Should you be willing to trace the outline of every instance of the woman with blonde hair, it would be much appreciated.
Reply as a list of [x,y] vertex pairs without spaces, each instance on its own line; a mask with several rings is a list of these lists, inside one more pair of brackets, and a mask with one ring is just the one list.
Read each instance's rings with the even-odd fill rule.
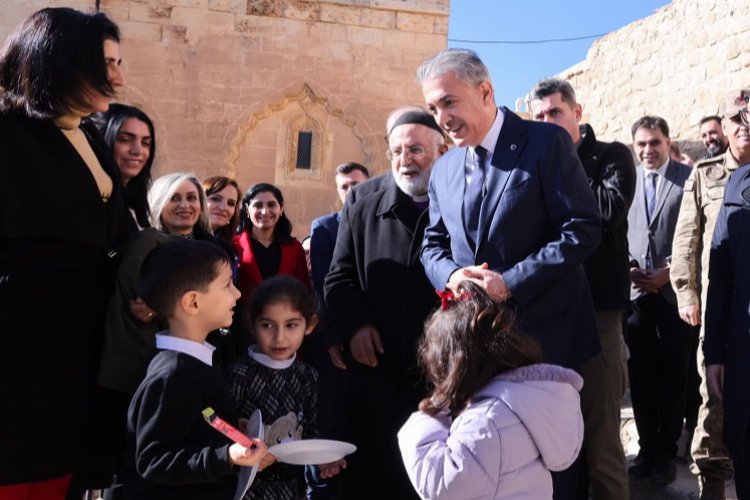
[[148,193],[150,227],[136,234],[123,252],[123,258],[117,273],[114,292],[111,296],[106,316],[105,336],[98,381],[101,392],[105,393],[107,419],[112,422],[107,440],[113,454],[120,460],[125,447],[125,428],[128,405],[132,395],[143,377],[150,356],[155,347],[155,334],[166,327],[166,319],[157,316],[136,294],[136,286],[142,263],[151,250],[171,239],[186,238],[216,242],[212,234],[207,209],[206,195],[200,182],[193,174],[179,172],[165,175],[155,180]]
[[201,183],[194,175],[186,173],[172,173],[158,178],[153,184],[148,194],[151,227],[139,232],[123,252],[123,259],[116,277],[115,290],[110,302],[106,317],[105,340],[98,383],[103,387],[118,391],[128,396],[137,388],[151,351],[155,345],[155,335],[165,324],[162,318],[157,318],[136,294],[136,284],[141,265],[146,256],[152,249],[174,237],[202,239],[213,239],[206,209],[206,199]]

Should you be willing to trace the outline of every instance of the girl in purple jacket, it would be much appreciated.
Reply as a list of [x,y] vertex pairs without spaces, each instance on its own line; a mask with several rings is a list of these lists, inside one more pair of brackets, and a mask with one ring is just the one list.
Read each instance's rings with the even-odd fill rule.
[[499,499],[503,498],[552,499],[552,480],[549,470],[565,470],[576,458],[581,448],[583,428],[579,397],[583,379],[574,371],[553,365],[541,364],[542,354],[539,345],[532,339],[519,333],[513,312],[507,305],[494,303],[478,285],[465,281],[459,285],[459,293],[440,292],[444,305],[429,318],[419,346],[419,361],[433,388],[432,394],[420,403],[419,408],[404,425],[398,436],[402,457],[413,486],[422,499]]

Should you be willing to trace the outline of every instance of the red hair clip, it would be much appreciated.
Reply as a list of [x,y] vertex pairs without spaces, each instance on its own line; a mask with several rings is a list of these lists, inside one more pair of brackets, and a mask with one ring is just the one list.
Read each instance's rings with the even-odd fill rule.
[[445,291],[436,290],[436,294],[440,297],[441,301],[441,310],[444,311],[448,309],[451,305],[457,302],[466,302],[472,299],[472,294],[468,291],[464,290],[456,296],[451,290],[443,290]]

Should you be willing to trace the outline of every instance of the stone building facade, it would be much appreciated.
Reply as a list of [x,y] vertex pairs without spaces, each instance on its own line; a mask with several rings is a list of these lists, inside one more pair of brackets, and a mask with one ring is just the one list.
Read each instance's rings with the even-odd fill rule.
[[694,154],[700,153],[698,122],[704,116],[722,113],[724,96],[731,90],[750,87],[750,8],[746,0],[673,0],[670,4],[655,11],[652,15],[632,23],[596,41],[589,50],[585,60],[557,75],[572,82],[585,114],[603,140],[617,140],[631,144],[630,126],[642,115],[653,114],[664,117],[670,125],[672,138]]
[[155,122],[157,133],[155,176],[172,171],[193,171],[200,177],[221,174],[236,178],[244,190],[257,181],[272,182],[281,188],[286,200],[286,211],[293,223],[296,237],[307,235],[312,218],[338,209],[332,169],[343,161],[357,161],[380,173],[387,169],[384,123],[389,111],[400,104],[421,104],[422,97],[413,75],[417,67],[427,57],[447,47],[449,0],[12,0],[0,6],[0,41],[30,13],[45,6],[67,6],[90,12],[98,8],[118,23],[122,32],[121,50],[127,83],[118,100],[141,107]]

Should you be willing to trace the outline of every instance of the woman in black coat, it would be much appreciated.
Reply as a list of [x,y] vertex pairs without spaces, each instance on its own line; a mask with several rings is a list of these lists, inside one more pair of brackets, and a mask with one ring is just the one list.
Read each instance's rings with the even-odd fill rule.
[[126,236],[118,228],[127,215],[122,204],[119,175],[98,132],[81,118],[106,110],[116,90],[125,81],[120,71],[119,30],[104,14],[85,14],[68,8],[49,8],[36,12],[13,32],[0,51],[0,86],[6,90],[0,97],[0,345],[0,498],[11,488],[23,488],[30,498],[63,499],[71,472],[79,465],[89,422],[85,421],[92,393],[106,301],[111,284],[110,256]]

